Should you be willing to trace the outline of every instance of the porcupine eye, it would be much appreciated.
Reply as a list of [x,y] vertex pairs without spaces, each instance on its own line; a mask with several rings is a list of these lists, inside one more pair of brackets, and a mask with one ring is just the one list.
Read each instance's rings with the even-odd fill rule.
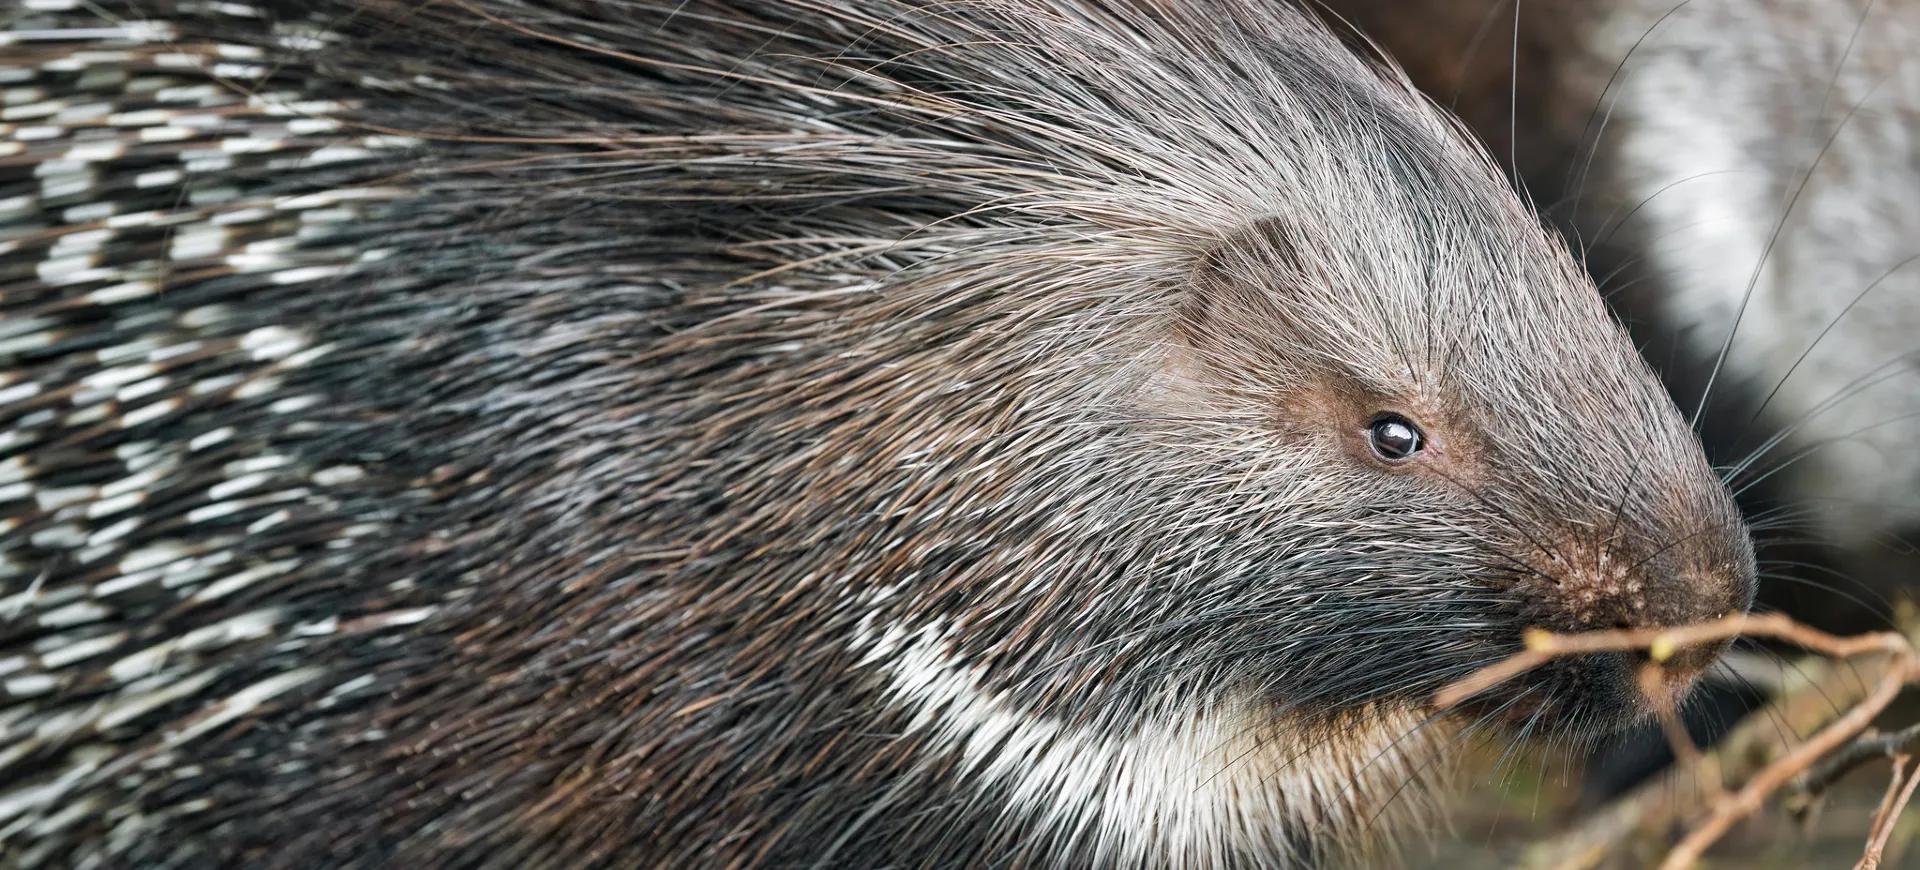
[[1405,460],[1423,448],[1425,439],[1419,428],[1409,420],[1394,414],[1384,414],[1374,419],[1369,426],[1368,437],[1371,448],[1378,457],[1385,461],[1394,462]]

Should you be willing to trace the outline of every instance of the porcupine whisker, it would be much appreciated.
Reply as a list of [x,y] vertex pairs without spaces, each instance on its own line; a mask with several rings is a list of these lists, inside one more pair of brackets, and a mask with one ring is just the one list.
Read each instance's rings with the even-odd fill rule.
[[[1860,606],[1862,612],[1877,614],[1890,621],[1896,610],[1894,603],[1880,590],[1849,573],[1826,565],[1795,560],[1768,559],[1759,563],[1761,568],[1759,575],[1762,579],[1790,583],[1816,589],[1840,596]],[[1811,572],[1816,575],[1824,574],[1859,589],[1871,602],[1842,588],[1838,585],[1800,572]],[[1794,571],[1770,570],[1768,568],[1788,568],[1799,569]]]
[[[1586,153],[1569,166],[1569,176],[1564,188],[1573,191],[1573,210],[1579,212],[1579,202],[1591,177],[1593,164],[1620,96],[1616,83],[1622,82],[1622,73],[1647,41],[1667,20],[1690,4],[1693,0],[1680,0],[1642,31],[1614,66],[1599,93],[1577,140]],[[1580,249],[1583,261],[1588,257],[1591,247],[1584,245]],[[1577,177],[1574,173],[1574,165],[1578,166]],[[1603,244],[1605,240],[1597,240],[1595,244]],[[1596,118],[1600,124],[1595,128]]]
[[[1420,682],[1431,682],[1434,678],[1430,672],[1422,669],[1418,675],[1403,686],[1376,690],[1375,694],[1391,694],[1397,689],[1411,686]],[[1309,707],[1314,701],[1327,699],[1310,696],[1305,698],[1293,699],[1279,709],[1285,711],[1298,707]],[[1181,662],[1179,666],[1184,670],[1189,670],[1211,666],[1206,660],[1195,662]],[[1359,633],[1346,633],[1338,636],[1319,639],[1326,641],[1335,641]],[[1363,699],[1358,697],[1348,697],[1339,702],[1342,705]],[[1462,675],[1472,670],[1474,666],[1464,666],[1459,670]],[[1249,650],[1238,650],[1235,654],[1239,656],[1245,656]]]
[[1590,569],[1596,572],[1603,570],[1602,562],[1604,552],[1617,540],[1627,510],[1631,484],[1639,482],[1644,465],[1644,457],[1636,457],[1631,471],[1622,477],[1620,487],[1612,499],[1614,507],[1605,532],[1601,536],[1601,545],[1594,548],[1594,562]]
[[[1508,745],[1491,768],[1490,777],[1497,778],[1503,775],[1502,770],[1507,771],[1504,775],[1510,777],[1517,768],[1518,761],[1517,750],[1525,745],[1547,710],[1551,709],[1555,696],[1550,690],[1517,732],[1508,737]],[[1509,767],[1509,761],[1514,762],[1514,766]]]
[[[1783,655],[1754,643],[1753,649],[1772,658],[1780,664],[1783,669],[1789,669],[1800,675],[1803,683],[1820,696],[1823,701],[1828,704],[1828,712],[1837,716],[1848,707],[1837,702],[1832,696],[1825,692],[1824,685],[1817,680],[1810,678],[1797,659],[1790,656]],[[1776,718],[1783,737],[1799,740],[1806,738],[1789,722]],[[1859,675],[1855,671],[1854,678],[1859,680]],[[1852,672],[1853,668],[1849,663],[1848,669]]]
[[[1772,704],[1761,703],[1757,706],[1782,743],[1791,743],[1803,738],[1786,719],[1785,713]],[[1731,678],[1752,697],[1765,698],[1773,694],[1771,688],[1756,683],[1740,670],[1729,666],[1724,661],[1717,666],[1722,673]],[[1790,659],[1757,644],[1736,644],[1736,650],[1741,646],[1750,647],[1742,652],[1764,655],[1779,664],[1783,671],[1790,667],[1798,668]]]
[[[1620,215],[1620,209],[1625,207],[1625,202],[1619,203],[1602,222],[1593,243],[1593,247],[1602,247],[1612,241],[1616,233],[1625,229],[1635,217],[1639,216],[1662,195],[1679,190],[1683,185],[1724,176],[1735,176],[1753,173],[1749,170],[1725,169],[1698,172],[1667,183],[1635,201],[1632,208]],[[1614,279],[1644,261],[1650,255],[1642,252],[1623,259],[1606,275],[1597,277],[1598,284],[1603,288],[1611,286]]]
[[[1377,674],[1381,685],[1361,695],[1342,693],[1336,698],[1336,691],[1324,690],[1289,697],[1276,708],[1283,712],[1320,703],[1343,706],[1362,700],[1373,700],[1368,696],[1391,697],[1422,684],[1436,690],[1446,682],[1434,676],[1431,669],[1416,672],[1414,678],[1396,684],[1397,673],[1390,670]],[[1178,669],[1169,668],[1162,671],[1168,673],[1215,666],[1239,661],[1244,655],[1289,649],[1289,644],[1270,647],[1253,646],[1247,649],[1221,653],[1217,656],[1190,662],[1178,662]],[[1457,644],[1434,644],[1433,652],[1447,653],[1456,651]],[[1381,630],[1377,632],[1353,632],[1345,637],[1363,637],[1375,634],[1390,635],[1391,631]],[[1426,629],[1431,633],[1462,630],[1458,625]],[[1421,628],[1401,628],[1401,633],[1420,634]],[[1321,680],[1336,681],[1340,674],[1336,672],[1332,675],[1322,675]],[[1342,638],[1314,638],[1319,642],[1334,642]]]
[[1752,429],[1759,421],[1768,407],[1793,375],[1806,362],[1813,352],[1852,311],[1873,291],[1893,276],[1920,259],[1920,253],[1904,259],[1884,271],[1850,299],[1828,322],[1778,379],[1742,426],[1743,431]]
[[[1872,387],[1904,373],[1904,368],[1916,358],[1920,358],[1920,349],[1912,352],[1904,353],[1861,374],[1841,386],[1825,399],[1812,405],[1795,420],[1786,421],[1776,433],[1725,472],[1724,477],[1731,484],[1734,478],[1747,472],[1761,459],[1781,444],[1787,442],[1803,428],[1813,422],[1816,417]],[[1830,439],[1826,443],[1843,440],[1895,421],[1884,421],[1854,429],[1840,438]]]
[[[1565,561],[1558,550],[1549,546],[1531,533],[1522,521],[1508,513],[1485,497],[1475,489],[1451,477],[1441,474],[1442,478],[1453,484],[1456,489],[1468,495],[1484,508],[1492,512],[1533,544],[1538,551],[1558,560]],[[1525,561],[1516,557],[1504,557],[1524,570],[1550,583],[1557,585],[1561,582],[1548,574],[1533,567]]]
[[1781,504],[1757,510],[1752,512],[1752,524],[1756,524],[1759,529],[1767,531],[1794,530],[1804,530],[1815,519],[1805,505]]
[[[1485,724],[1495,719],[1537,689],[1529,686],[1501,705],[1460,727],[1444,744],[1443,749],[1449,749],[1470,735],[1480,735]],[[1369,828],[1378,822],[1385,808],[1391,805],[1414,780],[1446,756],[1445,752],[1429,753],[1426,761],[1405,776],[1366,823]],[[1438,714],[1424,719],[1419,727],[1423,728],[1443,720]]]
[[[1744,314],[1758,286],[1766,264],[1803,192],[1843,131],[1879,88],[1877,83],[1856,102],[1828,136],[1784,203],[1751,274],[1732,323],[1711,368],[1699,402],[1691,418],[1692,424],[1696,426],[1705,410],[1714,385],[1724,364]],[[1853,43],[1850,39],[1847,51],[1835,68],[1829,86],[1836,82],[1852,50]]]
[[[1235,604],[1226,608],[1150,625],[1100,642],[1091,647],[1074,652],[1064,659],[1044,664],[1014,685],[1031,685],[1062,669],[1079,663],[1087,657],[1111,647],[1133,645],[1158,637],[1169,636],[1188,628],[1223,623],[1231,620],[1256,618],[1263,612],[1281,611],[1285,605]],[[1387,607],[1372,607],[1358,603],[1346,606],[1347,612],[1362,610],[1366,612],[1395,613],[1417,616],[1428,613],[1429,609],[1410,604]],[[1496,604],[1498,599],[1486,599],[1483,603]],[[1222,659],[1230,657],[1235,653],[1222,653]],[[1474,599],[1464,599],[1461,603],[1472,603]],[[1417,586],[1408,591],[1420,591]],[[1394,591],[1389,587],[1380,591]]]
[[1863,425],[1834,437],[1823,439],[1803,447],[1764,471],[1739,482],[1732,490],[1736,496],[1747,492],[1778,473],[1786,470],[1803,460],[1835,445],[1843,444],[1860,435],[1920,417],[1920,412],[1913,412]]
[[[1402,741],[1419,736],[1418,732],[1442,718],[1442,714],[1433,714],[1423,718],[1411,728],[1401,729],[1399,735],[1386,747],[1382,748],[1357,769],[1343,789],[1343,794],[1350,798],[1355,796],[1354,790],[1357,778],[1365,774],[1372,766],[1398,750]],[[1334,734],[1328,734],[1305,744],[1282,762],[1279,768],[1284,769],[1301,761],[1317,750],[1325,748],[1340,737]],[[1392,716],[1401,715],[1404,711],[1386,708],[1364,712],[1355,725],[1380,721]],[[1250,756],[1250,752],[1233,759],[1207,779],[1208,783],[1226,773],[1229,765],[1242,763]]]
[[[1520,78],[1519,65],[1519,53],[1522,3],[1517,0],[1513,3],[1512,32],[1509,57],[1508,143],[1509,147],[1507,166],[1518,167],[1519,104],[1518,87]],[[1516,170],[1511,175],[1515,187],[1529,207],[1537,213],[1538,209],[1524,180]]]

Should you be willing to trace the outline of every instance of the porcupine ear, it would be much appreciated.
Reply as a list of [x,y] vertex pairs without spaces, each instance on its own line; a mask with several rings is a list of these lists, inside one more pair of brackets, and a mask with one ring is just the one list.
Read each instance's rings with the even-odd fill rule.
[[1271,375],[1273,361],[1298,355],[1282,352],[1296,337],[1285,297],[1311,278],[1288,224],[1280,217],[1266,217],[1225,236],[1201,257],[1179,302],[1174,330],[1178,366],[1186,370],[1181,373],[1218,386],[1242,385],[1263,372]]

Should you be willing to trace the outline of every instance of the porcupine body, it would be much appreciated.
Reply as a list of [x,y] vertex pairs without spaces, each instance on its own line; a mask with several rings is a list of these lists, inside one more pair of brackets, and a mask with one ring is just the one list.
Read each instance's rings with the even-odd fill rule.
[[[1753,572],[1741,525],[1686,428],[1571,262],[1440,116],[1289,7],[1228,2],[367,3],[32,4],[8,22],[0,221],[5,646],[0,649],[0,861],[9,866],[836,866],[1227,867],[1320,862],[1420,786],[1442,742],[1422,700],[1437,686],[1511,650],[1521,628],[1665,624],[1745,607]],[[1632,713],[1626,670],[1608,658],[1550,668],[1468,710],[1470,725],[1576,734]]]

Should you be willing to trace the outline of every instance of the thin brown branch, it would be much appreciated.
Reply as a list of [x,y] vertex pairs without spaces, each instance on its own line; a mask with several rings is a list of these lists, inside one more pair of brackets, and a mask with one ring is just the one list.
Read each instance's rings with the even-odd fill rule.
[[[1781,665],[1774,699],[1765,710],[1751,716],[1704,756],[1719,770],[1722,782],[1745,782],[1800,744],[1803,735],[1815,733],[1871,694],[1899,656],[1878,656],[1842,661],[1820,656],[1814,656]],[[1683,830],[1700,817],[1701,795],[1683,784],[1700,780],[1680,776],[1678,767],[1668,775],[1647,782],[1593,814],[1574,827],[1527,849],[1517,866],[1529,870],[1584,870],[1600,865],[1610,855],[1623,852],[1646,854],[1649,850],[1664,849],[1676,829]]]
[[1874,652],[1908,653],[1911,649],[1905,637],[1895,632],[1880,632],[1842,638],[1799,624],[1780,614],[1747,615],[1738,613],[1718,620],[1674,627],[1596,631],[1562,635],[1533,629],[1524,636],[1524,649],[1505,660],[1486,667],[1440,690],[1433,703],[1444,710],[1559,657],[1586,653],[1646,650],[1654,662],[1664,662],[1681,649],[1740,636],[1775,638],[1839,659]]
[[[1687,870],[1738,821],[1756,813],[1769,797],[1793,780],[1810,781],[1809,769],[1843,751],[1859,751],[1856,738],[1889,706],[1907,684],[1920,676],[1920,664],[1906,635],[1889,631],[1842,638],[1799,624],[1780,614],[1752,615],[1737,614],[1713,621],[1683,626],[1562,634],[1535,630],[1525,634],[1523,650],[1447,686],[1434,696],[1434,705],[1445,710],[1564,655],[1645,650],[1649,663],[1640,673],[1640,684],[1681,764],[1711,779],[1705,817],[1692,827],[1661,864],[1662,870]],[[1885,668],[1869,693],[1798,745],[1787,748],[1730,794],[1721,783],[1718,770],[1702,770],[1702,756],[1676,715],[1662,665],[1682,649],[1741,636],[1776,638],[1838,660],[1875,652],[1886,654]],[[1867,853],[1874,866],[1894,823],[1891,817],[1873,831]],[[1903,807],[1920,772],[1911,774],[1891,815]]]
[[1888,788],[1875,814],[1872,830],[1878,832],[1887,819],[1889,811],[1904,783],[1906,768],[1912,757],[1905,755],[1894,757],[1893,769]]
[[[1888,841],[1904,808],[1911,798],[1916,784],[1920,782],[1920,769],[1908,775],[1902,788],[1902,774],[1911,757],[1903,754],[1895,758],[1894,774],[1887,793],[1876,815],[1873,835],[1861,860],[1855,866],[1855,870],[1877,870]],[[1899,793],[1897,800],[1893,795],[1897,789]]]
[[1912,673],[1910,656],[1894,660],[1871,695],[1809,739],[1763,769],[1735,793],[1715,803],[1707,819],[1694,828],[1668,855],[1660,870],[1682,870],[1693,866],[1708,847],[1719,839],[1735,823],[1759,810],[1766,798],[1791,779],[1865,729],[1897,696]]
[[1795,791],[1810,798],[1817,798],[1835,781],[1865,763],[1878,758],[1900,756],[1920,743],[1920,725],[1916,725],[1886,734],[1864,733],[1846,746],[1818,764],[1794,785]]
[[1650,662],[1640,669],[1639,687],[1653,708],[1656,717],[1679,765],[1685,768],[1698,771],[1709,792],[1710,799],[1718,800],[1725,790],[1716,766],[1707,763],[1688,732],[1675,707],[1672,693],[1668,690],[1666,673],[1658,663]]

